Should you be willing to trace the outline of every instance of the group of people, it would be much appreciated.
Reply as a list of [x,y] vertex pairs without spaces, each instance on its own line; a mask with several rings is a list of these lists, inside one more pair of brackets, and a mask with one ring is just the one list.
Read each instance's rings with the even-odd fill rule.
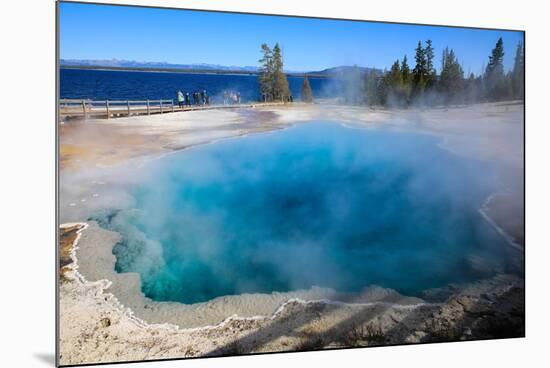
[[204,106],[210,104],[210,98],[206,91],[207,90],[197,91],[190,94],[188,92],[184,94],[181,90],[178,90],[176,94],[179,107],[195,105],[198,106]]
[[223,101],[224,105],[233,104],[240,104],[241,102],[241,97],[240,92],[230,91],[224,91],[223,94]]
[[[192,92],[193,93],[183,93],[180,89],[176,93],[176,97],[179,107],[182,108],[185,106],[203,106],[210,105],[210,97],[205,90]],[[226,105],[241,104],[241,96],[240,92],[232,90],[223,90],[223,104]]]

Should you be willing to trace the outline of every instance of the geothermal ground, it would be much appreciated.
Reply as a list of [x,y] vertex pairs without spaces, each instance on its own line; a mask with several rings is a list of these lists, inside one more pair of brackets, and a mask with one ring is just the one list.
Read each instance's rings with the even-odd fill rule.
[[119,238],[118,234],[104,229],[87,219],[98,211],[132,203],[124,188],[140,180],[132,173],[151,160],[193,146],[228,138],[280,129],[314,120],[333,121],[359,128],[419,132],[441,137],[442,147],[460,156],[495,162],[502,182],[507,183],[506,190],[489,197],[480,210],[517,253],[518,263],[523,264],[523,104],[511,102],[425,110],[386,111],[355,107],[298,104],[286,107],[262,107],[224,111],[194,111],[151,116],[63,123],[60,130],[60,173],[61,263],[59,291],[60,303],[60,361],[62,365],[101,362],[241,354],[260,352],[285,351],[488,338],[519,337],[524,335],[524,290],[522,277],[505,274],[471,284],[426,291],[422,298],[402,296],[394,290],[371,286],[356,294],[345,294],[318,288],[287,293],[255,294],[217,298],[209,302],[190,305],[152,301],[141,294],[139,274],[117,273],[112,248]]

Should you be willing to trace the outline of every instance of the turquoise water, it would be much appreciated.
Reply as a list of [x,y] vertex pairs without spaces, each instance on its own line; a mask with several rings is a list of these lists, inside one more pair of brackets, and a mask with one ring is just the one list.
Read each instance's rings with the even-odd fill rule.
[[136,206],[96,218],[104,225],[121,233],[123,238],[112,250],[117,258],[117,272],[140,272],[144,294],[157,301],[202,302],[219,296],[249,293],[298,290],[316,286],[333,288],[339,291],[358,291],[371,284],[393,288],[408,295],[417,295],[424,289],[480,279],[506,270],[508,258],[503,240],[480,215],[478,209],[489,194],[497,188],[497,179],[489,164],[458,157],[438,147],[439,140],[431,136],[399,132],[354,129],[331,123],[316,122],[293,127],[285,130],[223,141],[180,152],[154,162],[147,169],[145,180],[132,191]]

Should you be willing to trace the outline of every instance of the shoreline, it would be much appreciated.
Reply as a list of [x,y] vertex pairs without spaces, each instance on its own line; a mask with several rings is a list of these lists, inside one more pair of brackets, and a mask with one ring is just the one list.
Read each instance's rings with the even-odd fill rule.
[[519,251],[523,252],[524,248],[522,244],[518,243],[515,237],[510,234],[504,229],[499,226],[492,217],[488,214],[490,202],[497,196],[505,196],[510,194],[502,191],[496,191],[488,196],[480,208],[479,211],[485,220],[499,233],[510,246]]
[[[208,312],[217,304],[216,314],[219,323],[204,324],[206,317],[199,318],[195,327],[188,323],[186,328],[172,322],[182,315],[197,312],[197,307],[193,308],[181,303],[163,302],[148,302],[146,297],[142,294],[139,274],[116,274],[112,252],[113,241],[117,235],[104,235],[110,231],[98,227],[96,223],[86,223],[83,229],[80,229],[74,247],[74,280],[68,282],[74,284],[74,290],[60,293],[61,304],[69,295],[73,298],[86,290],[94,290],[93,296],[76,297],[74,308],[83,308],[78,306],[90,298],[102,301],[91,309],[91,313],[103,313],[107,310],[124,324],[131,324],[140,329],[140,334],[150,335],[152,329],[163,335],[171,335],[170,339],[183,340],[194,346],[194,354],[179,354],[172,352],[166,356],[220,355],[227,351],[212,347],[210,336],[206,341],[201,339],[213,333],[220,333],[220,339],[232,346],[235,336],[225,334],[219,331],[236,324],[246,325],[245,332],[253,334],[265,327],[257,326],[265,324],[279,324],[285,315],[298,310],[299,316],[311,316],[310,308],[334,308],[346,310],[348,314],[354,309],[382,309],[381,315],[396,313],[405,313],[399,309],[407,310],[411,313],[419,315],[420,320],[436,318],[422,315],[424,310],[436,311],[451,309],[451,298],[481,298],[482,290],[504,297],[510,288],[521,294],[523,281],[514,276],[504,275],[469,285],[458,291],[454,290],[450,299],[440,303],[426,303],[422,299],[405,297],[392,290],[374,287],[355,303],[334,301],[336,291],[320,288],[288,293],[256,294],[245,295],[244,299],[255,304],[262,304],[264,313],[260,315],[251,313],[247,316],[238,316],[230,311],[231,299],[243,299],[242,296],[224,297],[213,299],[214,303],[197,303],[203,306],[202,314]],[[120,157],[116,156],[111,164],[104,166],[96,161],[96,169],[100,171],[113,167],[115,171],[121,164],[138,168],[152,161],[196,146],[230,138],[243,138],[251,134],[272,132],[315,119],[318,115],[324,115],[326,109],[330,111],[328,120],[339,120],[340,124],[352,123],[363,128],[385,128],[401,130],[412,130],[436,135],[445,140],[445,147],[440,147],[455,154],[469,154],[468,150],[456,152],[452,151],[457,142],[456,137],[438,132],[436,127],[417,127],[427,120],[412,125],[403,117],[403,113],[398,111],[369,111],[358,119],[342,119],[342,115],[357,118],[357,114],[365,113],[364,109],[326,106],[300,106],[295,109],[291,107],[277,108],[258,108],[257,111],[275,111],[276,118],[267,118],[267,124],[258,124],[253,120],[260,115],[256,111],[252,112],[251,123],[237,123],[238,127],[220,128],[215,122],[206,127],[206,132],[214,132],[210,134],[200,134],[198,139],[194,136],[194,141],[185,138],[187,127],[178,126],[179,122],[168,123],[161,127],[155,126],[154,122],[147,123],[144,119],[122,118],[116,120],[127,119],[119,122],[100,122],[95,124],[110,126],[119,126],[126,122],[133,123],[132,127],[138,127],[140,135],[159,134],[161,140],[168,138],[160,151],[134,155],[135,151],[122,151]],[[86,208],[93,209],[93,198],[102,198],[104,193],[93,188],[88,194],[90,199],[83,198],[80,192],[75,193],[75,202],[67,201],[65,209]],[[273,342],[264,347],[242,348],[243,353],[255,351],[284,351],[286,346],[280,342]],[[398,335],[392,337],[401,344],[408,339],[412,342],[429,341],[430,333],[414,337]],[[498,223],[487,220],[484,210],[496,193],[492,193],[482,204],[479,210],[480,214],[498,231]],[[72,351],[68,362],[82,361],[83,353],[66,346],[60,350]],[[232,119],[244,119],[240,114],[212,114],[215,121],[224,115],[232,124]],[[78,173],[83,170],[88,170],[86,165],[78,165],[63,171],[69,175]],[[67,215],[69,223],[61,226],[74,225],[79,212]],[[131,294],[126,302],[120,302],[122,290]],[[85,265],[91,260],[99,257],[104,264],[100,268],[95,262]],[[158,354],[138,355],[139,359],[158,358]],[[102,186],[108,187],[111,183],[100,176],[93,180],[102,181]],[[328,324],[333,323],[336,317],[322,314]],[[382,329],[390,322],[380,319],[376,324]],[[200,334],[201,344],[193,343],[197,336],[191,337],[187,334]],[[288,349],[295,350],[297,341],[303,341],[301,337],[294,340]],[[78,263],[77,250],[83,253],[83,265]],[[165,311],[153,319],[148,317],[160,311]],[[82,324],[91,323],[90,318],[86,318]],[[272,296],[269,302],[265,302],[265,296]],[[117,278],[125,279],[119,286]],[[128,284],[123,283],[129,280],[132,287],[128,288]],[[168,132],[168,136],[162,137],[163,131]],[[112,357],[99,359],[117,360]],[[112,275],[114,280],[109,279],[106,275]],[[202,124],[202,119],[199,115],[199,124]],[[109,269],[104,273],[106,264]],[[207,348],[199,347],[202,343]],[[88,350],[87,355],[94,353]],[[175,309],[181,310],[174,314]],[[251,347],[253,342],[247,342]],[[448,140],[452,141],[448,147]],[[327,295],[331,298],[322,298]],[[427,329],[433,332],[428,325]],[[391,331],[388,336],[393,336]],[[294,330],[288,330],[290,334]],[[257,302],[264,299],[261,303]]]

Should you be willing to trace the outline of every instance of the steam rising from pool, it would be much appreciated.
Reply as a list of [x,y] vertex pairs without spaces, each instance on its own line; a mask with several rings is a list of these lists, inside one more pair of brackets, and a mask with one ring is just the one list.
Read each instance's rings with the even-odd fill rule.
[[353,292],[373,284],[396,289],[404,294],[416,295],[425,289],[481,279],[506,270],[509,266],[504,240],[480,215],[479,208],[488,195],[498,189],[496,176],[488,164],[458,157],[440,148],[438,139],[425,135],[397,132],[354,129],[333,123],[316,122],[293,127],[283,131],[228,140],[198,147],[160,159],[149,166],[146,179],[134,189],[135,207],[96,217],[101,224],[121,233],[123,239],[112,249],[117,258],[117,272],[137,272],[141,275],[143,292],[155,301],[202,302],[224,295],[281,292],[318,286]]

